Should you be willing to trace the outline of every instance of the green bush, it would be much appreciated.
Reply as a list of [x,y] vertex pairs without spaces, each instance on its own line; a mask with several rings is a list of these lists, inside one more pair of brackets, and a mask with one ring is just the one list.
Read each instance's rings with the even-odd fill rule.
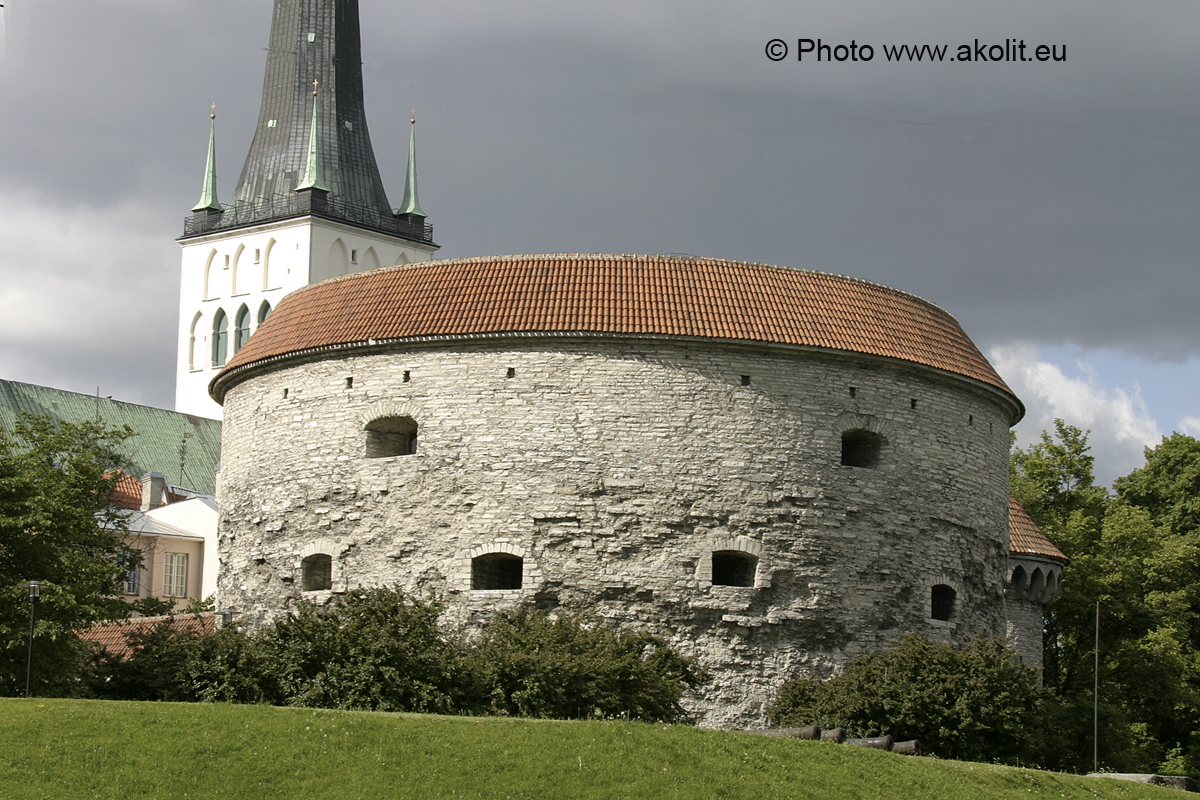
[[843,674],[823,682],[800,676],[783,684],[769,713],[774,723],[780,726],[820,725],[826,728],[844,726],[850,735],[865,737],[889,734],[898,740],[919,739],[926,751],[945,758],[1006,763],[1034,763],[1039,761],[1038,731],[1042,728],[1044,703],[1049,696],[1040,688],[1036,670],[1020,664],[1002,640],[980,640],[961,650],[910,634],[897,647],[853,660]]
[[347,709],[467,714],[488,713],[556,718],[611,717],[679,722],[687,717],[679,701],[685,689],[702,684],[708,677],[692,658],[681,657],[662,640],[642,631],[611,631],[592,616],[567,614],[554,619],[522,610],[496,614],[477,641],[470,645],[440,628],[441,602],[408,598],[397,589],[362,589],[336,597],[328,607],[303,602],[274,624],[252,635],[228,625],[209,635],[171,629],[170,619],[129,637],[134,654],[126,660],[100,657],[89,682],[94,696],[130,700],[217,701]]
[[398,589],[361,589],[335,598],[331,606],[320,607],[304,602],[261,634],[266,673],[262,686],[267,699],[274,704],[329,708],[447,713],[473,706],[478,693],[458,640],[444,635],[437,623],[443,608],[439,601],[406,598]]
[[597,618],[583,614],[564,614],[552,619],[543,613],[522,609],[496,614],[471,654],[486,686],[492,713],[547,718],[621,717],[659,721],[681,721],[687,716],[679,701],[685,688],[697,687],[709,679],[693,658],[679,655],[661,639],[643,631],[609,630]]

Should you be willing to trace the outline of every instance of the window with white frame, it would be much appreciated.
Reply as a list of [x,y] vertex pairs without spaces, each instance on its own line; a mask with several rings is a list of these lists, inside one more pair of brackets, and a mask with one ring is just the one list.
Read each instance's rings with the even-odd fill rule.
[[135,551],[122,549],[118,564],[123,569],[118,579],[122,587],[123,593],[129,595],[138,595],[140,588],[139,582],[138,555]]
[[163,580],[163,595],[167,597],[178,597],[183,598],[187,596],[187,583],[188,555],[179,553],[165,553],[164,557]]

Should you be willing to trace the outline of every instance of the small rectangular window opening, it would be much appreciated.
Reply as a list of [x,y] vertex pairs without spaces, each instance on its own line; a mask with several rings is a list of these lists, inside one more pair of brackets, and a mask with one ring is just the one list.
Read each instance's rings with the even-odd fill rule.
[[357,249],[351,249],[351,264],[358,264],[358,253]]
[[254,263],[256,264],[260,263],[261,259],[261,250],[256,248],[254,254]]
[[969,415],[968,418],[968,424],[973,427],[973,415]]
[[509,367],[507,371],[506,377],[511,379],[515,377],[516,373],[515,368]]
[[353,388],[353,383],[354,379],[352,376],[345,379],[345,384],[347,389]]
[[411,381],[411,376],[410,371],[403,371],[403,382],[407,383]]
[[284,387],[282,395],[284,399],[288,398],[289,394],[289,389]]
[[916,409],[917,407],[917,400],[915,399],[911,399],[911,409]]
[[849,387],[849,396],[852,398],[856,397],[856,387]]
[[751,386],[751,375],[741,375],[741,386]]
[[230,256],[225,254],[224,259],[224,265],[227,269],[228,268],[230,264]]

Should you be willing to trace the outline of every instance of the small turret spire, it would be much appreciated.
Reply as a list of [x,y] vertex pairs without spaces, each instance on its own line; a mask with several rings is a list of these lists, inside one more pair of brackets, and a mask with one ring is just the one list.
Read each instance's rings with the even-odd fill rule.
[[205,173],[201,197],[192,212],[211,211],[221,211],[222,209],[217,197],[216,186],[215,143],[215,102],[210,115],[210,135]]
[[417,181],[415,157],[415,110],[413,108],[410,129],[410,138],[406,179],[403,200],[401,206],[398,210],[398,214],[407,214],[422,217],[426,216],[419,206],[417,192]]
[[325,183],[320,154],[317,79],[313,80],[313,103],[308,152],[306,162],[305,170],[300,183],[296,188],[296,192],[311,189],[327,192],[330,191]]

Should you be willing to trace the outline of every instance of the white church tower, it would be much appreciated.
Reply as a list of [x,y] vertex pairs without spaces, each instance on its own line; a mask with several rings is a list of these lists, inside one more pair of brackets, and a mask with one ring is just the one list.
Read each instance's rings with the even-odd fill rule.
[[184,224],[175,411],[220,419],[222,408],[207,395],[207,384],[288,292],[326,278],[388,265],[428,260],[438,248],[417,199],[415,160],[415,117],[410,132],[408,170],[402,207],[392,210],[385,194],[368,133],[363,102],[358,0],[275,0],[260,112],[256,132],[231,201],[223,207],[217,200],[215,159],[215,112],[211,119],[208,157],[201,198]]

